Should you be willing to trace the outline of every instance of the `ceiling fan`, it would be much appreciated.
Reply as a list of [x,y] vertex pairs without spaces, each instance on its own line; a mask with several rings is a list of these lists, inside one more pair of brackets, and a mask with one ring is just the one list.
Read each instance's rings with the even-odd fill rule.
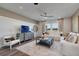
[[55,17],[53,16],[46,15],[48,14],[45,12],[39,16],[43,17],[45,19],[49,19]]

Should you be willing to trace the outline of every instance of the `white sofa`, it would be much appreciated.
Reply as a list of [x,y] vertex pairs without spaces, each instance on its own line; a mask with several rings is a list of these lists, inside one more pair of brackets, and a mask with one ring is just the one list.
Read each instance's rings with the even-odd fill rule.
[[[64,40],[61,42],[61,50],[60,50],[62,54],[62,55],[69,56],[79,56],[79,44],[74,42],[77,41],[79,41],[79,34],[77,32],[76,34],[77,38],[75,37],[73,37],[76,38],[72,41],[68,41]],[[71,39],[70,39],[72,34],[75,34],[73,33],[68,34],[71,36],[66,38],[69,40],[72,40],[73,38]],[[77,40],[75,40],[75,39],[76,39]]]
[[61,48],[61,53],[66,56],[79,56],[79,44],[76,44],[68,42],[64,40],[62,43]]

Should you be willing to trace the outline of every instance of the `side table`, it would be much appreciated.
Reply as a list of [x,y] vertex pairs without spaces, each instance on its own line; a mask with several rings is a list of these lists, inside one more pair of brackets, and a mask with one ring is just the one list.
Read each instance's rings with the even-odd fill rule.
[[37,36],[36,39],[36,44],[38,44],[38,40],[39,42],[42,38],[42,36]]

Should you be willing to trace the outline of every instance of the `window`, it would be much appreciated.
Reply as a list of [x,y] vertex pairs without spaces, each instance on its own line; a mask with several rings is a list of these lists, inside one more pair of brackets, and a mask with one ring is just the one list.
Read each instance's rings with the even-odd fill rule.
[[58,23],[53,23],[52,25],[52,29],[58,29]]
[[50,30],[51,29],[51,25],[49,24],[47,24],[47,30]]
[[52,23],[50,24],[46,24],[47,28],[47,30],[58,30],[58,23]]

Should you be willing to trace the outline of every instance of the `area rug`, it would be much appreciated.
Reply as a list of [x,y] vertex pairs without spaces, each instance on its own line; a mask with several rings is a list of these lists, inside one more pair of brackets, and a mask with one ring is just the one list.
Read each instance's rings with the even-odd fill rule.
[[60,52],[56,49],[54,47],[53,49],[53,45],[51,48],[49,48],[45,46],[40,45],[36,45],[35,41],[31,41],[33,42],[30,42],[16,48],[16,49],[22,52],[31,56],[61,56]]

